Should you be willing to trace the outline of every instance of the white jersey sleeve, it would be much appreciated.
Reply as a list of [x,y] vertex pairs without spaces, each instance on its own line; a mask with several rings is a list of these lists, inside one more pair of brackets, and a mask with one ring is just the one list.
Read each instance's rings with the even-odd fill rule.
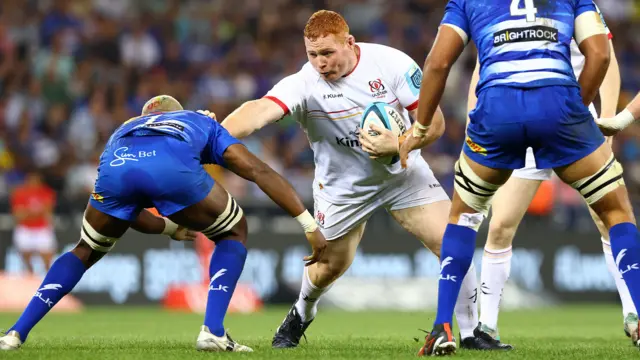
[[385,54],[385,63],[388,64],[386,70],[388,78],[391,80],[394,88],[393,90],[402,106],[410,111],[416,109],[418,105],[419,96],[422,77],[422,70],[413,59],[401,51],[390,47],[385,47],[387,50],[387,54]]
[[309,94],[311,85],[313,81],[313,71],[309,71],[309,66],[308,62],[299,72],[286,77],[277,83],[264,97],[276,102],[283,110],[285,115],[294,112],[294,109],[302,107]]

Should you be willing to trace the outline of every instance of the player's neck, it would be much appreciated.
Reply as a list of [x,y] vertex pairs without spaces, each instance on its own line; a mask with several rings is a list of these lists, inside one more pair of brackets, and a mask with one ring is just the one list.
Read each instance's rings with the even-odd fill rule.
[[360,51],[361,53],[360,47],[356,44],[354,47],[354,51],[349,60],[349,71],[342,77],[346,77],[351,74],[355,70],[358,65],[360,58]]

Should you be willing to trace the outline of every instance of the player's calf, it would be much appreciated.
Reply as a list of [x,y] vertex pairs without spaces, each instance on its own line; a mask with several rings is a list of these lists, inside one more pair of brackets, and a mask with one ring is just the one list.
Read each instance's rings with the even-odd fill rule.
[[[222,341],[227,336],[223,325],[225,316],[234,291],[244,266],[248,252],[245,246],[247,235],[247,224],[242,210],[234,198],[230,195],[219,184],[215,184],[205,199],[170,216],[172,220],[179,224],[193,229],[197,229],[210,239],[215,242],[216,246],[211,258],[209,272],[210,280],[208,290],[208,297],[204,321],[204,325],[211,336],[205,336],[208,340],[204,342],[210,345]],[[198,339],[196,347],[200,347],[203,342]]]
[[[112,249],[118,239],[128,228],[127,222],[123,226],[113,218],[96,210],[89,206],[84,216],[81,232],[81,240],[73,250],[62,255],[54,262],[29,304],[14,326],[10,328],[7,335],[1,339],[6,346],[17,338],[21,343],[25,341],[33,327],[67,294],[72,290],[82,277],[86,270]],[[101,230],[95,230],[96,226]]]
[[606,144],[602,144],[598,149],[582,159],[570,165],[555,170],[561,179],[579,191],[590,206],[600,218],[608,229],[614,261],[617,269],[623,277],[636,309],[640,304],[640,238],[622,175],[623,169],[614,157],[610,148]]

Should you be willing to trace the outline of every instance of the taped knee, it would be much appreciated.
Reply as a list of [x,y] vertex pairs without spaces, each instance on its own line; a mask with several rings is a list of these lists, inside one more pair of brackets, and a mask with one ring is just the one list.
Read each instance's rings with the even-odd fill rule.
[[232,196],[228,194],[228,203],[223,213],[219,215],[215,222],[201,232],[210,239],[229,231],[237,224],[241,221],[244,215],[242,210]]
[[604,196],[618,187],[625,185],[623,177],[623,169],[620,163],[616,160],[612,154],[606,164],[593,175],[577,181],[571,184],[574,189],[578,190],[588,204],[591,205],[598,201]]
[[81,233],[81,239],[87,243],[93,250],[106,253],[110,251],[115,245],[119,238],[114,238],[105,236],[98,233],[88,222],[84,217],[83,221]]
[[475,174],[462,155],[455,165],[455,177],[454,188],[462,200],[470,207],[485,217],[488,216],[492,198],[500,186],[485,181]]

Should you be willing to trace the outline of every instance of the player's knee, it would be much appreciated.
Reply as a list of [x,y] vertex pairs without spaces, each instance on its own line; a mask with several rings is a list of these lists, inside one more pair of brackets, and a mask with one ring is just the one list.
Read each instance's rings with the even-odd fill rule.
[[247,236],[248,230],[247,222],[242,209],[237,203],[234,198],[229,195],[227,205],[225,209],[209,227],[201,231],[202,234],[214,241],[222,239],[222,238],[236,240],[245,244]]
[[103,235],[96,231],[86,219],[87,218],[83,218],[83,222],[81,232],[81,239],[94,251],[103,253],[107,253],[112,250],[119,238],[116,238]]
[[478,176],[474,172],[467,162],[464,156],[461,155],[459,160],[455,163],[455,178],[454,187],[461,200],[468,206],[477,212],[473,214],[463,214],[458,221],[458,225],[470,227],[476,230],[479,228],[483,220],[488,214],[491,204],[491,200],[500,186],[485,181]]
[[332,281],[336,279],[342,275],[349,267],[353,261],[353,257],[346,252],[329,252],[324,254],[325,259],[318,263],[319,270],[323,273],[325,277],[332,279]]
[[586,177],[571,184],[574,189],[578,190],[588,204],[592,205],[609,193],[613,191],[620,186],[624,186],[623,169],[621,165],[612,154],[609,159],[602,168],[601,168],[593,175]]

